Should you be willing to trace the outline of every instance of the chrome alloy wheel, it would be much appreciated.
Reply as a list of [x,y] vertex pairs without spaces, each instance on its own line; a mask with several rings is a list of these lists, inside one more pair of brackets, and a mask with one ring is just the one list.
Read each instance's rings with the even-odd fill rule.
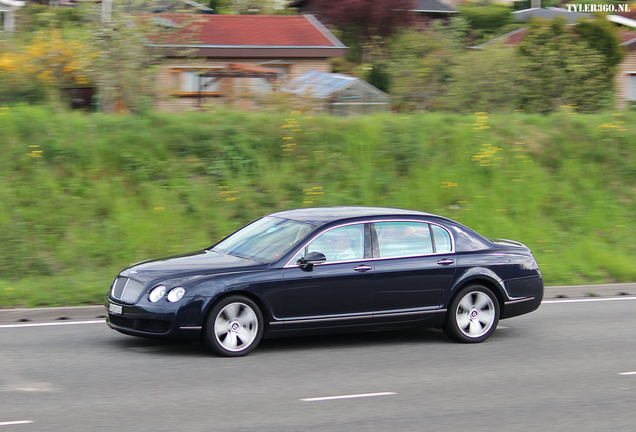
[[484,336],[491,329],[497,318],[493,301],[486,293],[479,291],[471,291],[464,296],[458,304],[455,312],[457,325],[462,334],[469,338],[478,338]]
[[216,316],[214,324],[214,335],[219,345],[224,349],[231,352],[240,352],[250,347],[257,337],[259,328],[257,315],[253,309],[245,303],[239,302],[234,302],[224,306]]

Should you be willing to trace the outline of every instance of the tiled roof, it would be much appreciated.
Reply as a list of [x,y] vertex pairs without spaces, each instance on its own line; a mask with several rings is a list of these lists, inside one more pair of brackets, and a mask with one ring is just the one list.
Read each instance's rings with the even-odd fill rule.
[[229,70],[240,71],[252,72],[265,73],[273,73],[275,74],[280,72],[276,69],[263,67],[259,66],[240,64],[229,64],[228,67]]
[[621,29],[617,29],[617,33],[621,42],[620,45],[625,46],[628,51],[632,51],[636,50],[636,31],[627,30]]
[[[489,45],[497,43],[501,43],[504,45],[519,45],[528,34],[530,27],[524,27],[505,34],[499,37],[473,48],[483,48]],[[622,45],[630,47],[632,45],[636,47],[636,31],[617,29],[616,32]]]
[[617,12],[616,14],[621,16],[629,18],[634,19],[636,20],[636,8],[632,7],[631,7],[629,11],[630,12]]
[[492,44],[500,43],[504,45],[517,45],[522,42],[528,33],[529,27],[522,27],[498,37],[490,41],[481,44],[477,47],[472,48],[482,48]]
[[636,39],[636,31],[632,31],[628,30],[618,29],[616,31],[619,37],[621,44],[626,44],[624,43],[629,42]]
[[457,13],[460,12],[436,0],[412,0],[413,5],[411,11],[420,12],[427,12],[450,13]]
[[571,12],[566,9],[553,7],[549,7],[545,8],[531,8],[512,12],[511,14],[514,19],[519,22],[525,22],[531,19],[536,18],[548,19],[550,20],[558,17],[562,17],[569,23],[573,23],[581,19],[591,19],[595,16],[590,13]]
[[529,30],[530,29],[523,27],[525,28],[518,29],[518,31],[514,31],[508,34],[508,37],[505,39],[504,44],[507,45],[516,45],[520,44],[527,35]]
[[187,27],[178,33],[187,34],[187,42],[181,42],[188,45],[251,47],[345,47],[342,43],[331,34],[317,19],[310,15],[229,15],[207,14],[194,15],[178,14],[162,14],[157,17],[166,22],[170,21],[176,24],[187,23]]

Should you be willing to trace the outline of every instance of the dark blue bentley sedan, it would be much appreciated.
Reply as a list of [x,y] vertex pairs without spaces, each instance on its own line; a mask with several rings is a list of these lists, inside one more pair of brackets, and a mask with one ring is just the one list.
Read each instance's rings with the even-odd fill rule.
[[531,312],[540,306],[544,290],[542,276],[531,251],[521,243],[508,240],[491,240],[448,218],[412,210],[372,207],[323,207],[282,211],[263,217],[242,228],[210,248],[184,255],[140,262],[122,271],[112,284],[108,298],[109,305],[108,326],[129,335],[203,341],[210,350],[224,356],[242,356],[252,351],[263,337],[271,337],[352,330],[377,329],[387,326],[439,327],[452,339],[463,342],[483,342],[494,332],[499,320]]

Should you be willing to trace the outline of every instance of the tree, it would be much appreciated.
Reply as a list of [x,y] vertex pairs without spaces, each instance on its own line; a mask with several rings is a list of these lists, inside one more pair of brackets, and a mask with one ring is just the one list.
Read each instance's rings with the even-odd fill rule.
[[490,32],[496,31],[498,29],[513,22],[511,14],[512,11],[510,7],[494,4],[485,5],[481,4],[468,4],[459,7],[463,17],[466,19],[471,29],[476,30],[484,30]]
[[61,89],[70,87],[87,86],[91,83],[92,62],[95,56],[90,47],[75,37],[65,36],[57,27],[36,32],[30,40],[21,46],[7,47],[4,53],[0,54],[0,99],[35,101],[46,99],[50,102],[57,103],[61,96]]
[[388,74],[384,69],[385,67],[379,64],[371,67],[366,75],[365,80],[380,90],[385,92],[389,92],[390,86],[390,78]]
[[620,39],[616,33],[612,24],[604,18],[597,18],[596,20],[588,21],[583,21],[574,26],[574,32],[582,37],[589,45],[600,53],[605,57],[605,62],[608,67],[608,72],[615,73],[615,68],[623,59],[624,53],[620,46]]
[[[164,60],[166,53],[153,46],[168,41],[175,43],[184,42],[183,38],[188,38],[188,33],[179,30],[196,23],[197,15],[191,14],[192,18],[183,20],[177,23],[167,19],[155,18],[151,16],[130,16],[120,4],[114,4],[110,17],[101,17],[101,8],[93,9],[93,17],[88,26],[90,43],[95,51],[94,68],[94,80],[97,86],[101,106],[103,110],[110,111],[123,108],[136,112],[150,108],[157,96],[157,86],[155,78],[158,67]],[[186,52],[178,53],[185,56]]]
[[411,0],[316,0],[317,13],[321,19],[335,26],[341,33],[342,40],[350,47],[350,59],[358,62],[362,60],[363,54],[363,46],[376,35],[383,39],[389,37],[399,29],[411,23],[412,17],[409,11],[412,7]]
[[518,107],[520,94],[520,80],[522,76],[517,55],[516,49],[512,47],[495,48],[471,50],[459,58],[450,71],[451,77],[445,97],[447,101],[447,108],[459,112],[467,110],[472,112],[479,111],[491,112],[500,111],[512,111]]
[[613,88],[613,75],[609,74],[605,57],[589,46],[587,42],[574,37],[571,31],[565,28],[564,22],[556,20],[547,25],[540,25],[532,29],[519,47],[519,64],[525,73],[521,84],[521,105],[524,110],[538,112],[552,112],[562,106],[575,106],[578,111],[589,112],[598,110]]
[[214,13],[220,13],[220,10],[224,7],[225,3],[224,0],[209,0],[208,2],[208,6],[212,9]]
[[386,49],[385,69],[389,76],[391,85],[390,89],[393,102],[401,110],[424,110],[432,108],[442,93],[450,76],[449,71],[455,60],[457,52],[457,45],[451,35],[441,28],[434,27],[425,29],[408,29],[392,37]]

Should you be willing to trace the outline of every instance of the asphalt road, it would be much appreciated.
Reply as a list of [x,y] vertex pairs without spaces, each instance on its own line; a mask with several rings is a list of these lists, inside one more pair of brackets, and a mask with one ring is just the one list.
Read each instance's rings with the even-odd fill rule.
[[[116,333],[100,322],[59,322],[54,326],[19,327],[0,325],[0,432],[9,431],[428,431],[635,431],[636,427],[636,297],[625,296],[615,301],[611,297],[582,299],[548,300],[534,313],[504,321],[489,340],[476,346],[453,343],[437,330],[387,332],[264,341],[255,352],[244,358],[230,359],[213,357],[201,345],[179,344],[133,338]],[[347,398],[314,399],[346,395]]]

